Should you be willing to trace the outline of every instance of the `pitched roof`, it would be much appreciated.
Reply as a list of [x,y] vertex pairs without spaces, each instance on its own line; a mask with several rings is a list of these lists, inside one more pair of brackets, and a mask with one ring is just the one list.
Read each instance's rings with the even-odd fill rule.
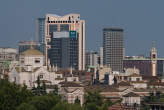
[[78,83],[72,82],[61,82],[60,85],[61,83],[61,87],[84,87]]
[[129,82],[121,81],[121,82],[116,85],[120,86],[132,86]]
[[122,96],[124,97],[139,97],[139,95],[132,92],[129,93],[125,95]]
[[138,74],[136,73],[132,73],[134,74],[130,75],[130,77],[142,77]]
[[29,55],[38,55],[43,56],[43,54],[39,51],[35,49],[29,49],[21,53],[21,55],[26,55],[24,56]]

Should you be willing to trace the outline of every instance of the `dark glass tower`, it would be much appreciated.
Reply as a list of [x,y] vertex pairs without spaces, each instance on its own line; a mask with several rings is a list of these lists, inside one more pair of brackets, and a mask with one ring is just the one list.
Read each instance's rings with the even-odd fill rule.
[[113,71],[118,71],[122,72],[123,70],[123,61],[124,53],[123,38],[123,29],[119,28],[104,28],[103,31],[103,59],[104,59],[103,61],[104,65],[110,65],[110,67],[111,67]]
[[69,36],[69,32],[64,31],[62,32],[53,32],[55,33],[51,35],[51,43],[50,41],[51,48],[48,53],[50,60],[51,65],[57,65],[58,67],[66,69],[71,67],[71,66],[77,70],[78,70],[78,41],[77,37],[71,37]]

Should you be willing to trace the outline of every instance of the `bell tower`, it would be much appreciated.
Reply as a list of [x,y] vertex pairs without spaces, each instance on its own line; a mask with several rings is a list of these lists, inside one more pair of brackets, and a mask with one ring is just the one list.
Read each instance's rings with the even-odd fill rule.
[[153,41],[152,46],[152,48],[150,53],[151,65],[151,76],[156,76],[157,74],[157,51],[155,47],[155,43]]

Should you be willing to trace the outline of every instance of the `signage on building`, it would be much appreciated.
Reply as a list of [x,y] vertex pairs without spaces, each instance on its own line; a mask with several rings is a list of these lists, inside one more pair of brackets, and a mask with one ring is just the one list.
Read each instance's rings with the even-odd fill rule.
[[69,32],[53,32],[53,38],[69,38]]
[[71,31],[69,32],[70,36],[69,34],[70,38],[76,38],[77,36],[77,32],[75,31]]

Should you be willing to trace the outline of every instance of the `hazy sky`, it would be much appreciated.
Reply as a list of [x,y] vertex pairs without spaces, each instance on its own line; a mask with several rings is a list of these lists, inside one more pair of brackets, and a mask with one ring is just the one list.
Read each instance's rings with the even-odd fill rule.
[[102,43],[102,31],[103,27],[120,27],[124,29],[124,36],[126,52],[126,55],[133,55],[144,54],[148,55],[152,44],[152,40],[156,42],[156,46],[158,50],[158,54],[160,54],[160,57],[164,57],[164,14],[164,0],[0,0],[0,47],[5,46],[16,47],[19,40],[29,40],[35,38],[36,32],[35,33],[36,27],[36,19],[39,17],[44,17],[46,13],[51,13],[61,15],[61,16],[66,14],[73,13],[79,13],[82,19],[86,20],[86,46],[87,50],[98,50]]

